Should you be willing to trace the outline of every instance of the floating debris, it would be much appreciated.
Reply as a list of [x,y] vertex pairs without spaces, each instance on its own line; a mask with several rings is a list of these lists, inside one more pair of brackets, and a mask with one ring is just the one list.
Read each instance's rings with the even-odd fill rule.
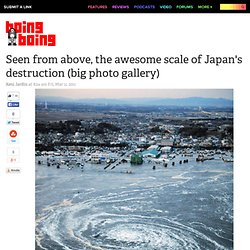
[[103,168],[106,169],[112,164],[108,164],[108,165]]

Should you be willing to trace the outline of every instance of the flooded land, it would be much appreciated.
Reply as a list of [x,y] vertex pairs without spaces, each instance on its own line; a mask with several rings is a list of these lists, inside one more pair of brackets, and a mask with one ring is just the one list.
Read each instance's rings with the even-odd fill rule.
[[233,249],[233,112],[232,108],[210,107],[206,108],[194,107],[133,106],[119,105],[101,105],[57,103],[46,104],[37,102],[36,113],[36,250],[57,250],[121,249],[128,250],[213,250]]

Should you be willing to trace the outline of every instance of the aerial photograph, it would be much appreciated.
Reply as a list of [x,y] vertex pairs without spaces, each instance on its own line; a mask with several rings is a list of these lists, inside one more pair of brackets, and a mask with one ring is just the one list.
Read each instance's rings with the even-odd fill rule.
[[35,110],[35,197],[36,205],[35,238],[36,250],[176,250],[232,250],[234,245],[233,177],[234,159],[234,112],[233,89],[36,89]]

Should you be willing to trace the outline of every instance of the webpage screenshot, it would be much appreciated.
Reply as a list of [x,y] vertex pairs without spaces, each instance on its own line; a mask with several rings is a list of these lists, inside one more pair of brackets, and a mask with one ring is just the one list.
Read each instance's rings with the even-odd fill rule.
[[1,81],[0,102],[0,238],[0,249],[7,250],[231,250],[248,250],[249,198],[249,161],[248,156],[249,128],[249,71],[250,65],[249,6],[246,1],[177,0],[143,1],[96,1],[59,3],[7,1],[3,0],[0,5],[0,77]]

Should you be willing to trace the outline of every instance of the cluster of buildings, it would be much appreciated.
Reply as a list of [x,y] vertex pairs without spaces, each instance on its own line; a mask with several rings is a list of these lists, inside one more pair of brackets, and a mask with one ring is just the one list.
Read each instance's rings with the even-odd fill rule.
[[153,112],[104,112],[102,117],[85,119],[80,120],[76,119],[61,121],[36,122],[36,150],[37,154],[45,154],[49,152],[66,156],[77,153],[85,156],[87,161],[95,163],[114,161],[121,156],[124,161],[130,160],[133,163],[140,164],[144,158],[161,159],[167,159],[175,149],[193,149],[197,150],[202,149],[233,149],[233,118],[227,114],[222,113],[218,115],[218,112],[205,116],[199,112],[195,113],[165,113],[160,110]]

